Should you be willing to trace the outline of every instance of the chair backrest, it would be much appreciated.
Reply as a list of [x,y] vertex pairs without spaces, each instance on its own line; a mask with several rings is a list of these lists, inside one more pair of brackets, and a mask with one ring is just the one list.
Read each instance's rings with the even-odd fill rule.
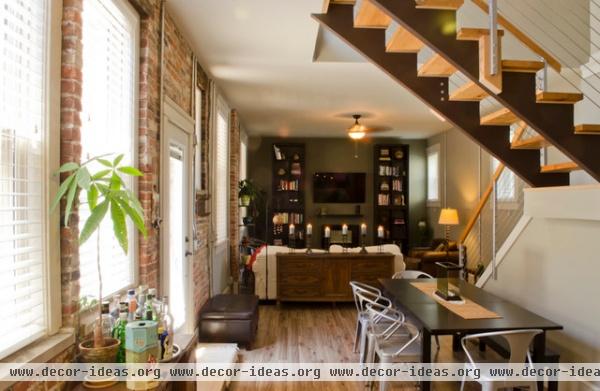
[[526,329],[522,330],[516,330],[493,332],[469,335],[461,339],[462,346],[469,360],[473,364],[478,364],[473,358],[467,348],[466,343],[468,340],[478,338],[493,337],[497,336],[505,339],[508,343],[510,350],[510,354],[509,363],[514,364],[522,364],[526,362],[531,363],[531,357],[529,352],[529,348],[535,336],[544,332],[540,329]]
[[[377,303],[371,303],[367,305],[367,311],[369,315],[369,328],[374,335],[379,338],[387,339],[396,333],[401,330],[403,334],[409,337],[409,339],[404,345],[399,347],[398,353],[399,353],[419,338],[420,332],[416,326],[410,323],[405,321],[405,315],[401,312],[394,308],[389,308]],[[386,326],[384,330],[380,329],[376,331],[375,324],[380,322]]]
[[368,305],[373,304],[387,308],[392,308],[392,304],[389,299],[382,295],[378,295],[374,292],[360,289],[357,289],[354,291],[357,308],[360,311],[366,311]]
[[381,291],[377,288],[367,284],[356,281],[350,281],[349,285],[350,284],[352,291],[355,304],[358,311],[362,311],[366,310],[362,306],[362,304],[357,294],[359,292],[367,292],[371,297],[375,297],[375,301],[376,299],[382,296]]
[[406,270],[403,272],[394,274],[393,279],[421,279],[425,278],[426,279],[430,279],[434,278],[434,277],[424,272],[423,272],[416,270]]

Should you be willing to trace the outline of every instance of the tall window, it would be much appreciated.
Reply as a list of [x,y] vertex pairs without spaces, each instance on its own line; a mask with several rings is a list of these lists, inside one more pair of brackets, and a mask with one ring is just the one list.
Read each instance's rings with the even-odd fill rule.
[[440,147],[439,143],[427,148],[427,201],[431,206],[439,205],[440,201]]
[[219,109],[217,114],[216,133],[216,142],[215,147],[216,157],[215,161],[216,167],[215,189],[216,193],[215,208],[216,220],[215,218],[216,239],[219,244],[228,239],[228,198],[229,176],[229,118],[227,110]]
[[49,3],[43,0],[0,0],[0,119],[0,303],[3,319],[0,323],[0,359],[45,334],[47,330],[47,324],[45,310],[48,304],[45,299],[48,253],[45,232],[48,220],[46,197],[48,186],[46,173],[48,137],[46,114],[48,101],[46,84],[48,80],[46,65]]
[[[512,202],[516,200],[516,177],[514,173],[509,169],[505,168],[502,173],[497,182],[496,188],[498,201],[503,202]],[[496,158],[492,158],[492,172],[495,172],[498,167],[500,163]]]
[[[136,147],[135,137],[137,105],[137,56],[139,20],[135,12],[125,0],[86,0],[84,4],[82,19],[83,31],[82,133],[82,161],[98,155],[111,154],[113,159],[117,154],[124,154],[123,163],[135,165]],[[106,219],[97,234],[90,238],[80,249],[81,296],[98,297],[98,276],[96,264],[97,252],[99,248],[102,268],[103,292],[104,297],[135,284],[135,232],[131,223],[129,227],[129,253],[125,256],[112,231],[112,224]],[[84,199],[80,211],[80,229],[90,214]],[[127,187],[134,191],[134,181],[128,178]]]

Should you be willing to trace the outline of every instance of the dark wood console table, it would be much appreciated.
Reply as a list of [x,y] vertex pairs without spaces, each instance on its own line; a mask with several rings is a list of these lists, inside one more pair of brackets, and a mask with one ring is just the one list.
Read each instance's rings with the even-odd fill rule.
[[378,285],[378,278],[391,278],[394,272],[394,255],[390,253],[383,253],[379,254],[339,253],[307,254],[303,253],[277,254],[277,282],[278,302],[286,301],[327,302],[345,302],[353,300],[351,289],[349,285],[349,281],[358,281],[373,285]]

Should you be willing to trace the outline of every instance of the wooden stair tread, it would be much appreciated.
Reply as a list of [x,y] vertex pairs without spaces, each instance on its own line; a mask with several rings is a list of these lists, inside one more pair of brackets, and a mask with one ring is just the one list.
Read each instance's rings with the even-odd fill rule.
[[540,61],[534,61],[512,60],[502,60],[502,68],[504,72],[517,72],[536,73],[544,68],[544,63]]
[[452,10],[456,10],[460,8],[464,4],[464,0],[416,0],[416,8],[423,9],[435,9]]
[[518,121],[520,119],[507,108],[503,108],[495,112],[489,114],[481,118],[481,125],[510,125]]
[[354,27],[359,28],[373,28],[384,29],[388,27],[391,21],[391,18],[374,5],[371,0],[357,0],[354,5]]
[[511,149],[524,150],[522,149],[533,150],[541,149],[550,145],[543,137],[538,135],[527,139],[514,141],[511,145]]
[[[457,40],[473,41],[477,41],[483,36],[489,35],[490,32],[489,29],[481,28],[461,28],[457,33]],[[498,30],[498,36],[504,36],[504,30]]]
[[558,92],[538,91],[536,95],[537,101],[539,103],[565,104],[573,104],[583,100],[584,96],[582,93],[566,93]]
[[450,100],[455,101],[480,101],[484,99],[490,95],[484,90],[476,83],[471,81],[465,84],[454,91],[450,96]]
[[581,124],[575,126],[575,134],[580,135],[600,135],[600,124]]
[[392,21],[386,32],[386,52],[403,53],[417,53],[425,46],[423,42],[403,27]]
[[573,171],[580,170],[579,166],[576,163],[572,162],[564,162],[566,163],[561,163],[549,165],[542,166],[541,171],[543,173],[568,173]]
[[448,77],[455,73],[457,69],[438,54],[435,54],[424,64],[419,68],[418,72],[418,76],[423,77]]

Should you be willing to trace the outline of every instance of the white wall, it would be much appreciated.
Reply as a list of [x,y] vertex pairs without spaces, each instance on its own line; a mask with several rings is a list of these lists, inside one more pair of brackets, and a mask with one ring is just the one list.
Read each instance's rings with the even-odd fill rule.
[[[497,281],[489,279],[483,283],[483,288],[508,300],[515,302],[536,313],[564,326],[564,331],[549,332],[550,346],[560,352],[562,362],[600,362],[600,246],[600,186],[539,189],[526,190],[525,213],[533,218],[516,240],[499,265]],[[589,390],[591,385],[583,383],[564,383],[560,386],[562,390]]]

